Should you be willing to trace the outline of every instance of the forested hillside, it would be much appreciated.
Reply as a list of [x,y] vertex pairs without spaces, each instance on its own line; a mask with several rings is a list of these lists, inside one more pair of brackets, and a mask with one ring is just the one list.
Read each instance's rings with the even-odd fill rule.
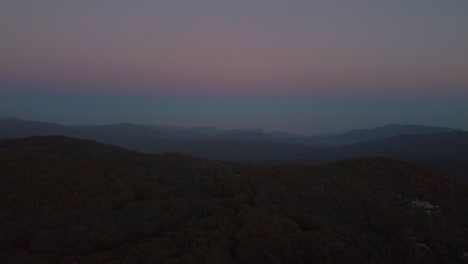
[[466,263],[468,248],[468,187],[465,182],[438,173],[411,163],[377,157],[344,161],[317,166],[293,165],[260,166],[205,160],[181,154],[148,155],[91,141],[62,137],[34,137],[0,142],[0,263]]

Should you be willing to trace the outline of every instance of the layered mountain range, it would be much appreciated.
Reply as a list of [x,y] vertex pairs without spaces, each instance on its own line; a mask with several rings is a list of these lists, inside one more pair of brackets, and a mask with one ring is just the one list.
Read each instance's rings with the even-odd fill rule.
[[397,125],[393,124],[370,129],[358,129],[339,134],[324,136],[308,136],[293,134],[285,132],[268,132],[258,129],[245,129],[229,130],[207,127],[177,127],[129,124],[122,124],[83,126],[68,126],[51,123],[38,122],[9,118],[0,119],[0,138],[18,138],[32,136],[60,135],[94,140],[148,153],[158,153],[177,152],[215,160],[273,164],[278,163],[300,163],[315,164],[346,159],[377,156],[381,156],[412,161],[427,165],[457,177],[468,178],[468,132],[460,130],[440,127],[413,125]]

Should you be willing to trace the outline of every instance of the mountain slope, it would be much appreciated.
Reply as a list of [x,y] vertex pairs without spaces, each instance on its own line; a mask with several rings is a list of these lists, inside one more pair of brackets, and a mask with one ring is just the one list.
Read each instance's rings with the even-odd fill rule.
[[0,262],[5,263],[166,263],[170,262],[231,263],[270,263],[274,262],[297,263],[325,262],[342,263],[384,262],[391,263],[461,263],[468,244],[467,185],[457,180],[409,163],[381,158],[373,158],[345,161],[318,166],[256,166],[205,160],[179,154],[148,155],[91,141],[60,137],[34,137],[0,142]]

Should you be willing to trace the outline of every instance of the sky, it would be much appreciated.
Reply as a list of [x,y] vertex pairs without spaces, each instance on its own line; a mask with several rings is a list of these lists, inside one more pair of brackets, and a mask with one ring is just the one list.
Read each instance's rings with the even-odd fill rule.
[[300,0],[132,0],[82,0],[78,1],[54,0],[2,0],[0,7],[0,115],[70,124],[80,124],[124,122],[200,126],[214,126],[230,128],[251,127],[309,133],[334,132],[361,127],[369,127],[393,123],[409,123],[448,126],[468,130],[468,0],[431,0],[395,1],[363,0],[349,1],[327,0],[310,1]]

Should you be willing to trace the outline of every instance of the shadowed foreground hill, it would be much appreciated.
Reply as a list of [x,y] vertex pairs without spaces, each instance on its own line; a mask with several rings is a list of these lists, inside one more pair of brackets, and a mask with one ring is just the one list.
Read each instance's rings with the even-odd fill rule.
[[468,188],[466,183],[409,163],[381,158],[371,158],[345,161],[319,166],[255,166],[204,160],[180,154],[148,155],[90,141],[61,137],[38,137],[0,142],[0,263],[325,263],[463,263],[468,260],[463,256],[468,250]]

